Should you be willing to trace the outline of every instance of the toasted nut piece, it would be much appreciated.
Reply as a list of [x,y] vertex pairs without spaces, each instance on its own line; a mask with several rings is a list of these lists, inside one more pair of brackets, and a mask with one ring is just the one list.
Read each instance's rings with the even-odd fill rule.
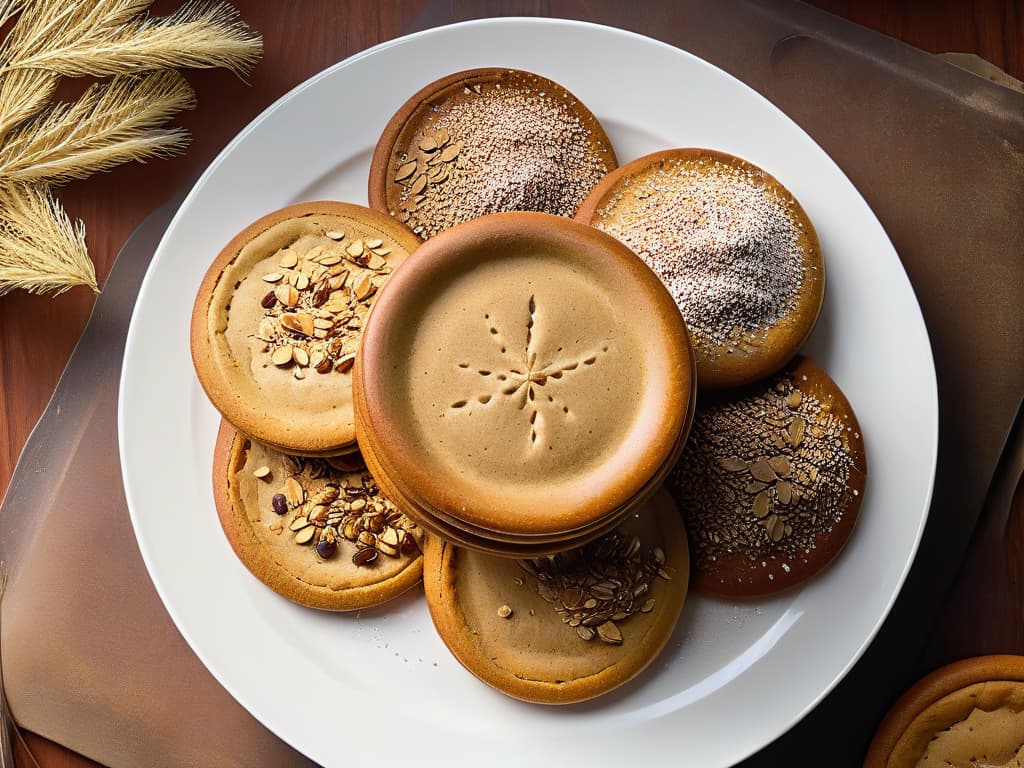
[[289,477],[285,482],[284,491],[287,500],[292,506],[296,506],[304,501],[305,497],[305,492],[301,484],[293,477]]
[[285,346],[279,348],[274,351],[271,358],[273,363],[278,366],[282,367],[291,363],[293,358],[293,347],[289,346]]
[[293,285],[281,284],[275,290],[275,296],[283,305],[291,307],[297,305],[299,298],[299,294]]
[[377,558],[378,556],[376,549],[369,547],[358,550],[353,556],[352,561],[357,566],[371,565]]

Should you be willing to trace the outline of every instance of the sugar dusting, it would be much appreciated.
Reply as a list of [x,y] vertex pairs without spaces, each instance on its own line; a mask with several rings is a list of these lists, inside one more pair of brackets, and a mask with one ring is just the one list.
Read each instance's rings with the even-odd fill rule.
[[805,252],[792,215],[793,202],[765,184],[764,175],[754,168],[729,164],[709,156],[665,161],[641,175],[624,180],[599,212],[594,225],[626,243],[660,276],[680,308],[696,344],[709,353],[720,347],[732,351],[749,338],[757,339],[795,307],[803,281]]
[[[581,108],[568,92],[552,93],[525,85],[484,84],[466,99],[435,106],[438,113],[430,128],[434,132],[447,131],[452,142],[463,141],[463,148],[446,183],[427,185],[406,223],[425,239],[455,225],[489,213],[512,211],[540,211],[570,217],[594,185],[609,171],[609,154],[606,147],[596,152],[591,145],[591,133],[575,110]],[[405,189],[399,202],[408,203],[410,191]]]

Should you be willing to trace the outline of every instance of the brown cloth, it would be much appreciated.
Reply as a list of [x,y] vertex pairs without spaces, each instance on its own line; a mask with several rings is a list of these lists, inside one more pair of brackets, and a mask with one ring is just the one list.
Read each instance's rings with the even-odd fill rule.
[[[952,582],[987,494],[1024,390],[1024,98],[926,54],[801,4],[685,0],[653,19],[637,4],[587,3],[583,18],[648,34],[704,57],[758,89],[804,127],[842,167],[871,205],[894,242],[918,294],[932,342],[939,377],[940,455],[931,517],[911,576],[877,640],[838,688],[805,720],[746,765],[788,765],[828,755],[829,766],[859,765],[874,728],[888,706],[921,670],[915,668],[944,594]],[[125,509],[116,448],[116,391],[126,325],[140,278],[168,216],[166,211],[153,216],[119,260],[53,400],[26,448],[0,515],[0,553],[13,570],[2,621],[4,675],[13,712],[22,725],[111,766],[281,766],[305,762],[254,721],[224,692],[192,654],[169,620],[142,565]],[[427,3],[413,26],[420,28],[456,20],[451,4]]]

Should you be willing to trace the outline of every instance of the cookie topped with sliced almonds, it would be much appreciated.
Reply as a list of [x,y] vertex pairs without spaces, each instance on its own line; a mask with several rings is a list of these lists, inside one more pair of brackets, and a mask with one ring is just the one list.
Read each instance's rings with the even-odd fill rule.
[[509,696],[536,703],[565,704],[591,699],[619,687],[639,674],[666,645],[679,619],[687,591],[689,564],[686,534],[678,511],[668,494],[661,491],[616,529],[575,550],[522,561],[461,548],[432,535],[427,539],[424,555],[424,584],[429,609],[438,634],[462,665],[479,679]]
[[419,582],[422,574],[422,533],[380,490],[370,473],[355,460],[358,454],[351,454],[343,469],[325,459],[283,454],[250,440],[222,421],[215,453],[214,496],[222,527],[237,556],[258,579],[284,597],[307,606],[329,610],[353,610],[377,605],[397,596]]
[[213,261],[199,289],[192,316],[191,347],[196,373],[211,402],[229,422],[248,436],[287,453],[326,456],[355,450],[355,436],[350,373],[369,309],[390,274],[419,243],[406,228],[389,217],[361,206],[326,201],[294,205],[264,216],[237,235]]

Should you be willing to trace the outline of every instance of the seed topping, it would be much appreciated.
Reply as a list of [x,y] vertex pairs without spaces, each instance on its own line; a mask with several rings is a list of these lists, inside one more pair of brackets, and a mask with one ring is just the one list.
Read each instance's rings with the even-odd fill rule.
[[706,568],[718,558],[739,552],[767,567],[769,561],[782,561],[784,572],[808,558],[820,536],[827,535],[842,518],[850,497],[848,482],[853,464],[846,424],[827,403],[803,390],[794,378],[785,373],[772,381],[766,389],[698,411],[683,458],[669,476],[668,484],[685,515],[697,569]]
[[671,579],[671,573],[664,567],[665,557],[663,550],[655,546],[645,556],[639,539],[618,529],[579,548],[547,557],[519,561],[520,567],[534,578],[538,594],[549,603],[564,623],[571,627],[580,639],[588,642],[596,637],[607,644],[618,645],[624,643],[620,625],[638,612],[648,613],[656,607],[654,597],[644,598],[656,578]]
[[302,252],[295,242],[279,250],[275,270],[261,277],[274,286],[260,301],[263,312],[255,338],[259,343],[256,354],[266,354],[275,368],[290,369],[296,381],[306,380],[306,367],[322,375],[348,372],[355,355],[364,321],[377,291],[393,269],[384,257],[392,251],[382,238],[358,239],[346,243],[344,231],[332,229],[323,233],[323,242]]
[[370,567],[379,561],[379,555],[391,559],[419,557],[419,530],[380,490],[370,473],[364,469],[349,472],[334,469],[323,459],[286,456],[288,474],[279,491],[271,497],[271,510],[275,515],[270,524],[282,527],[278,520],[285,516],[284,528],[292,534],[294,543],[301,546],[311,545],[320,561],[332,560],[343,547],[350,549],[352,562],[358,566]]

